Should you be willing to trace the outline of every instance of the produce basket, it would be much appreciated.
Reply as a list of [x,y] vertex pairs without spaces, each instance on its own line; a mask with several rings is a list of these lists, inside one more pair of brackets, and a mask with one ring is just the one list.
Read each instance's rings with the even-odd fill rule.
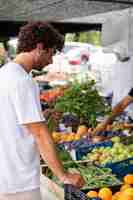
[[[65,192],[64,196],[64,200],[94,200],[97,198],[90,198],[86,196],[84,192],[81,191],[72,185],[66,184],[64,186],[64,194]],[[100,200],[99,198],[98,200]]]
[[[82,189],[81,191],[75,187],[71,185],[66,185],[68,184],[64,185],[64,200],[101,200],[101,198],[97,197],[93,198],[95,197],[87,197],[86,193],[88,193],[88,190],[84,191],[86,190],[83,191]],[[119,191],[122,185],[118,185],[120,186],[115,186],[109,187],[113,194],[114,194]],[[97,192],[102,188],[96,188],[98,189],[94,189],[92,190]]]
[[112,147],[113,144],[112,141],[103,141],[105,142],[101,142],[94,144],[87,145],[83,147],[82,145],[82,148],[79,148],[75,149],[76,159],[77,160],[81,160],[82,157],[86,155],[86,154],[94,149],[94,148],[99,147]]
[[[96,161],[96,162],[93,160],[94,161],[96,166],[101,167],[106,167],[111,169],[113,174],[114,174],[121,180],[125,175],[129,174],[133,174],[133,158],[131,154],[128,158],[124,158],[120,160],[116,161],[110,160],[106,163],[101,163],[101,164]],[[94,145],[90,145],[87,147],[78,149],[76,152],[77,159],[79,160],[84,156],[85,156],[96,148],[99,147],[105,147],[105,149],[109,147],[109,148],[112,147],[112,149],[114,145],[118,145],[116,144],[118,143],[114,143],[111,141],[104,141],[106,142],[101,142]],[[125,145],[129,145],[132,144],[132,136],[128,137],[125,137],[121,138],[121,144]],[[129,155],[128,152],[127,150],[127,155]],[[116,153],[116,149],[119,150],[116,148],[115,151]],[[95,158],[95,154],[94,152],[94,156]],[[87,160],[90,158],[86,158]],[[102,156],[101,154],[100,158]],[[117,147],[119,146],[115,146]],[[122,149],[122,146],[121,147]]]
[[122,179],[125,175],[129,174],[133,174],[133,157],[129,158],[128,159],[113,163],[109,163],[104,166],[105,167],[111,168],[112,169],[112,173],[116,174],[116,176],[120,179]]

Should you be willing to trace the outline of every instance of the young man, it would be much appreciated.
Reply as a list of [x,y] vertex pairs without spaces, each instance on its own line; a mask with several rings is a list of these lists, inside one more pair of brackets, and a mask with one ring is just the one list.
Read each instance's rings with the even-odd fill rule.
[[72,174],[65,171],[56,153],[53,141],[49,132],[41,111],[39,96],[39,90],[37,85],[28,73],[34,68],[40,70],[45,66],[52,63],[52,57],[56,49],[59,50],[63,47],[64,40],[60,34],[55,29],[49,25],[41,22],[36,22],[34,23],[29,23],[20,29],[20,32],[18,38],[17,56],[13,61],[7,64],[0,69],[0,108],[1,112],[0,119],[0,132],[1,136],[0,143],[0,156],[1,160],[0,169],[0,200],[41,200],[40,193],[40,154],[44,158],[55,175],[64,183],[68,183],[76,186],[80,188],[84,185],[84,179],[78,174]]
[[127,96],[126,96],[113,108],[112,113],[111,115],[107,117],[108,118],[104,120],[106,121],[104,121],[97,126],[93,133],[95,134],[97,132],[106,130],[108,124],[109,124],[113,121],[115,117],[122,113],[127,106],[131,103],[133,102],[133,88],[132,88]]

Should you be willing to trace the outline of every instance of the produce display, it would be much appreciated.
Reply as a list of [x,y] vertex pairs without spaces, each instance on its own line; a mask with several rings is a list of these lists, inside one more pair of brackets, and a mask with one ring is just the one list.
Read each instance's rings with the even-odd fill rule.
[[86,182],[86,184],[83,189],[102,188],[101,187],[116,185],[118,185],[122,183],[115,177],[116,176],[112,174],[111,169],[107,168],[99,168],[95,166],[91,165],[86,167],[87,166],[83,167],[82,165],[79,165],[76,169],[76,170],[73,168],[68,169],[71,171],[75,171],[75,173],[77,169],[78,170],[85,180]]
[[81,138],[81,136],[77,134],[72,132],[73,133],[67,133],[53,132],[52,135],[53,138],[56,143],[61,143],[73,141],[80,140]]
[[68,133],[70,132],[55,132],[55,130],[52,134],[54,141],[58,143],[61,142],[59,143],[68,142],[80,140],[83,136],[89,136],[88,128],[84,125],[80,125],[82,126],[79,126],[76,133],[74,132]]
[[[115,121],[113,122],[112,126],[112,130],[117,131],[117,130],[121,130],[122,132],[122,130],[131,129],[133,128],[133,124],[132,121],[128,121],[128,124],[127,122],[123,120],[123,122],[121,122],[117,121],[119,122]],[[127,117],[128,117],[128,116],[127,115]]]
[[75,149],[82,148],[86,148],[95,144],[101,143],[105,141],[109,141],[114,135],[116,139],[116,136],[121,136],[117,139],[123,138],[124,141],[126,137],[124,133],[125,132],[119,131],[104,131],[94,136],[93,135],[91,129],[86,129],[88,128],[84,125],[80,125],[77,130],[77,132],[55,132],[55,130],[52,134],[53,140],[54,138],[55,143],[60,144],[58,145],[62,146],[64,145],[66,149],[70,150]]
[[[117,179],[115,175],[113,174],[112,173],[111,169],[107,168],[100,168],[91,164],[87,165],[88,166],[83,166],[83,164],[79,164],[72,162],[74,163],[69,163],[64,165],[67,170],[73,173],[80,173],[83,177],[86,183],[84,187],[81,189],[84,191],[86,190],[100,188],[108,186],[120,185],[121,183],[121,181]],[[61,184],[57,178],[58,177],[52,176],[52,180],[59,184],[61,186],[63,186],[63,184]]]
[[[111,138],[115,136],[121,136],[119,137],[127,135],[124,133],[125,132],[120,129],[118,130],[110,130],[112,131],[106,130],[101,132],[97,132],[96,135],[98,136],[102,136],[107,138]],[[124,128],[124,130],[125,130],[125,129]]]
[[[65,130],[61,132],[62,131],[53,131],[52,136],[55,142],[58,143],[64,143],[71,142],[70,146],[71,144],[74,147],[79,146],[83,144],[83,145],[88,144],[88,145],[99,142],[106,140],[112,136],[113,135],[115,135],[115,132],[113,133],[109,132],[105,134],[107,135],[105,136],[101,134],[94,136],[93,136],[91,128],[89,129],[85,126],[87,125],[79,125],[76,132],[68,132],[66,128]],[[121,132],[121,134],[119,133],[118,135],[123,135]],[[117,132],[116,134],[117,136]]]
[[106,104],[103,97],[100,96],[95,86],[95,81],[91,80],[92,81],[87,81],[83,83],[74,82],[69,88],[65,91],[63,96],[58,98],[55,105],[55,109],[64,113],[68,113],[76,115],[79,119],[80,120],[80,124],[84,124],[90,127],[95,127],[96,125],[96,118],[97,114],[101,114],[102,115],[106,114],[110,111],[110,107],[106,105]]
[[56,149],[59,157],[63,162],[66,161],[72,161],[72,159],[70,155],[65,149],[61,148],[60,149],[57,145]]
[[[89,164],[85,166],[82,164],[72,163],[65,166],[69,171],[79,173],[83,176],[86,182],[86,184],[82,189],[81,191],[85,194],[86,192],[86,196],[88,200],[133,200],[133,174],[127,174],[125,177],[124,176],[122,181],[119,181],[113,174],[112,176],[111,170],[107,168],[103,168],[101,169],[91,164]],[[63,186],[55,176],[51,176],[51,179],[55,182],[60,186],[63,187]]]
[[88,160],[95,161],[100,164],[103,165],[108,164],[106,163],[111,163],[120,161],[133,157],[133,144],[126,145],[120,142],[120,138],[118,137],[116,137],[112,139],[114,142],[113,146],[111,147],[103,147],[95,148],[85,156],[84,155],[83,159]]
[[64,92],[66,88],[62,87],[58,87],[60,88],[55,88],[47,90],[48,91],[45,90],[41,92],[40,96],[40,100],[43,101],[49,102],[54,101],[55,101],[57,97],[62,96],[63,96]]
[[[132,121],[128,120],[126,114],[116,120],[112,125],[108,125],[106,131],[98,132],[94,136],[93,130],[97,125],[99,116],[102,117],[110,112],[110,107],[106,104],[105,99],[98,94],[94,81],[89,81],[82,83],[75,82],[66,88],[55,88],[41,93],[40,99],[47,102],[52,106],[43,113],[47,121],[48,127],[56,144],[59,157],[63,162],[64,166],[68,171],[73,172],[80,173],[83,177],[86,183],[82,191],[87,192],[86,196],[90,199],[97,200],[133,200],[133,173],[132,175],[133,167],[133,159],[124,165],[131,165],[132,169],[131,173],[125,170],[125,174],[122,176],[122,167],[118,176],[108,164],[113,164],[133,157],[133,138],[132,133],[133,125]],[[45,171],[47,176],[61,186],[63,186],[49,169]],[[68,152],[74,152],[77,160],[78,160],[77,151],[81,153],[80,161],[74,161]],[[116,193],[110,188],[113,186],[119,186],[120,190]],[[87,151],[79,151],[83,148],[87,148]],[[112,144],[110,145],[102,145],[107,142]],[[122,181],[121,177],[125,176]]]
[[89,197],[83,192],[74,186],[72,185],[65,184],[64,187],[64,199],[67,200],[101,200],[101,198],[97,197]]
[[123,180],[123,184],[121,185],[119,190],[114,193],[112,191],[109,187],[104,187],[98,190],[99,191],[91,190],[90,191],[86,193],[87,197],[92,198],[100,198],[102,200],[133,200],[133,186],[132,188],[133,182],[133,174],[128,174],[130,175],[126,175]]

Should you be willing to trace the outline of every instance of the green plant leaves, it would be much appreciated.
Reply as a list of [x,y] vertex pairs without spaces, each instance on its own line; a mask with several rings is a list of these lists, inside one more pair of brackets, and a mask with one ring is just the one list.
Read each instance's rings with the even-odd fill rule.
[[92,81],[87,81],[83,83],[74,82],[64,94],[64,96],[58,98],[56,104],[55,103],[55,107],[58,111],[67,112],[68,112],[72,114],[75,114],[81,119],[82,123],[88,124],[90,126],[95,127],[96,125],[96,117],[97,113],[100,113],[101,115],[107,113],[109,110],[108,106],[106,106],[104,100],[99,94],[95,86],[95,81],[91,80]]

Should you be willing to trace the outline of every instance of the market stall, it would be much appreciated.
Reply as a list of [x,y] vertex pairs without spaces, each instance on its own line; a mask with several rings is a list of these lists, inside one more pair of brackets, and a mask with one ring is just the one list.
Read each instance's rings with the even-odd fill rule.
[[[107,103],[104,98],[100,96],[95,86],[95,82],[89,80],[84,83],[71,83],[67,89],[62,93],[64,94],[58,96],[54,102],[53,107],[58,112],[63,113],[58,117],[58,122],[55,127],[52,119],[48,120],[50,129],[52,130],[52,136],[55,142],[60,159],[63,161],[65,168],[71,171],[80,173],[85,179],[86,183],[82,191],[79,191],[75,188],[69,188],[65,187],[65,191],[75,191],[75,198],[81,195],[88,199],[106,200],[110,200],[114,199],[119,200],[133,196],[128,193],[132,193],[133,175],[133,124],[129,117],[124,113],[113,122],[113,124],[108,126],[106,131],[100,132],[93,136],[93,130],[100,121],[104,119],[104,115],[110,111],[110,107]],[[44,162],[41,160],[42,171],[48,178],[62,188],[64,187],[52,173]],[[52,118],[56,118],[55,114]]]
[[[80,191],[76,188],[70,185],[62,185],[57,178],[53,175],[45,162],[41,158],[41,166],[42,170],[41,185],[42,198],[52,200],[82,200],[133,200],[133,127],[132,120],[125,113],[115,120],[115,121],[112,125],[108,127],[106,131],[100,132],[94,135],[93,130],[99,122],[103,120],[106,114],[107,114],[111,111],[110,104],[99,93],[95,81],[89,78],[89,76],[80,76],[80,80],[86,80],[86,82],[74,80],[75,77],[62,73],[49,73],[47,75],[35,78],[39,81],[52,82],[58,84],[46,89],[40,84],[41,89],[40,100],[47,103],[47,107],[49,110],[44,109],[44,115],[56,146],[60,158],[63,162],[65,168],[71,172],[76,172],[81,174],[85,180],[85,185]],[[42,1],[40,0],[38,5],[36,1],[21,1],[16,0],[15,3],[16,7],[14,9],[14,3],[10,4],[8,0],[4,6],[2,0],[1,8],[0,19],[4,21],[0,23],[4,25],[0,34],[7,37],[12,36],[16,36],[19,27],[28,20],[42,20],[47,17],[47,20],[54,24],[62,33],[94,29],[101,30],[102,28],[101,22],[89,22],[84,23],[77,19],[72,20],[71,18],[79,16],[81,17],[114,10],[127,8],[132,6],[133,1],[79,1],[67,1]],[[11,19],[12,20],[10,28],[7,31],[7,25]],[[64,21],[69,16],[70,20]],[[17,22],[12,22],[16,19],[17,17]],[[15,27],[13,32],[11,27]],[[14,12],[9,12],[9,10]]]

